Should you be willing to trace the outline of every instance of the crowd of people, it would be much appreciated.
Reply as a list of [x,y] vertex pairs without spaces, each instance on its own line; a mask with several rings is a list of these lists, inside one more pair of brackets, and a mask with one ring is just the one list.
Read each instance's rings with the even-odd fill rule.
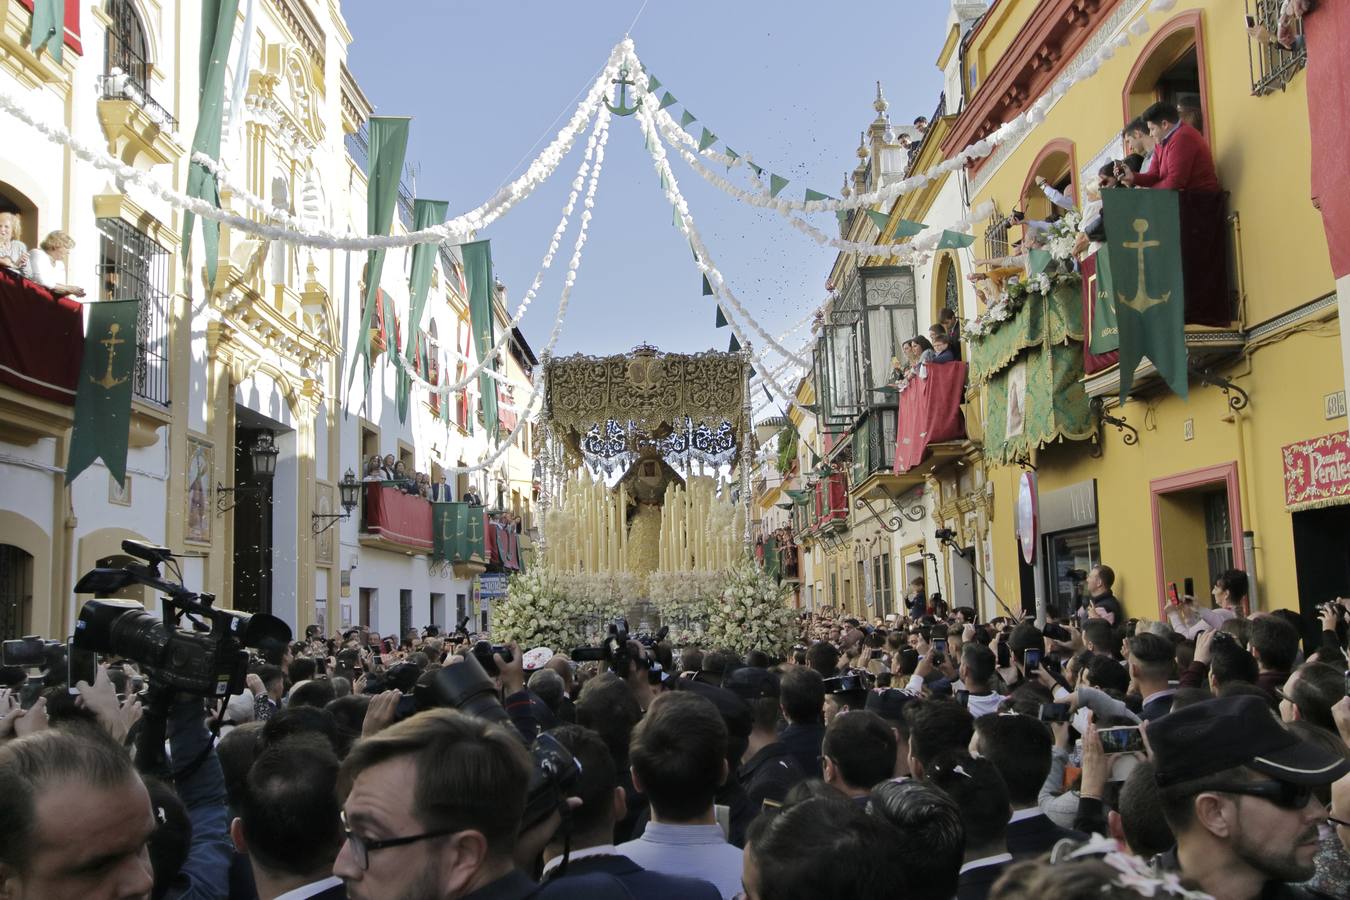
[[[374,453],[363,462],[362,481],[382,483],[432,502],[451,502],[455,500],[454,492],[443,472],[433,476],[423,472],[410,471],[404,461],[389,453],[383,457]],[[483,506],[481,496],[474,487],[470,486],[460,499],[470,505]]]
[[1209,604],[1179,596],[1164,621],[1125,619],[1108,566],[1089,572],[1084,609],[1041,623],[1013,614],[982,623],[970,607],[950,608],[916,588],[905,613],[864,621],[830,609],[802,613],[799,643],[786,658],[615,637],[589,655],[493,644],[464,632],[383,638],[360,630],[258,649],[241,693],[213,702],[180,693],[165,716],[169,764],[156,770],[136,735],[149,721],[137,694],[152,673],[126,659],[104,659],[92,684],[49,682],[26,709],[13,676],[0,702],[0,897],[404,898],[627,897],[783,900],[834,898],[1293,898],[1350,896],[1350,699],[1345,696],[1350,599],[1326,604],[1316,624],[1283,610],[1248,613],[1245,574],[1232,570],[1216,580]]

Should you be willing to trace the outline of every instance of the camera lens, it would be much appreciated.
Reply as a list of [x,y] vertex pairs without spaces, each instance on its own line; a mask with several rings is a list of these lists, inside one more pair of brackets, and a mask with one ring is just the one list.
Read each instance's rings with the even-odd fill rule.
[[82,608],[75,628],[74,643],[78,649],[130,658],[151,666],[157,665],[171,635],[165,624],[134,601],[113,599],[94,599],[86,602]]

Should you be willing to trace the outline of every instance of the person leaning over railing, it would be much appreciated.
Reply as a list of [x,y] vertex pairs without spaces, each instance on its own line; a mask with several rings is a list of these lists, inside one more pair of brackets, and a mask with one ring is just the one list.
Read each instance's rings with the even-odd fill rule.
[[29,259],[32,279],[48,289],[56,296],[65,296],[84,297],[86,292],[79,286],[58,282],[57,262],[68,267],[70,250],[75,246],[75,241],[64,231],[56,230],[49,233],[43,240],[38,248],[30,252]]

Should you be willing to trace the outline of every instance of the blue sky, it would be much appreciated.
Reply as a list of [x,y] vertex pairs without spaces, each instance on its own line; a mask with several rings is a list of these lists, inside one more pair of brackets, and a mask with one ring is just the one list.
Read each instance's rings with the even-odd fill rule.
[[[733,147],[792,181],[784,193],[799,198],[806,186],[835,195],[855,164],[859,133],[872,121],[875,81],[882,81],[895,123],[931,113],[942,85],[936,66],[948,4],[942,0],[899,0],[837,4],[649,0],[632,32],[639,56],[679,102]],[[547,143],[574,107],[573,97],[593,78],[642,5],[642,0],[452,0],[357,0],[342,9],[354,36],[348,63],[378,114],[414,116],[407,160],[418,167],[417,194],[450,201],[452,214],[475,206],[524,169],[527,148]],[[614,118],[588,238],[557,353],[615,354],[647,341],[669,351],[726,350],[729,330],[715,330],[713,298],[701,296],[699,275],[684,239],[675,228],[634,118]],[[781,216],[747,207],[708,184],[676,157],[671,163],[695,221],[722,272],[747,308],[775,337],[819,303],[835,252],[791,228]],[[508,286],[512,310],[533,279],[560,214],[585,144],[581,139],[551,180],[489,229],[498,277]],[[581,208],[522,327],[537,352],[547,340]],[[816,215],[817,226],[833,234],[834,218]],[[794,348],[805,338],[805,329],[785,343]]]

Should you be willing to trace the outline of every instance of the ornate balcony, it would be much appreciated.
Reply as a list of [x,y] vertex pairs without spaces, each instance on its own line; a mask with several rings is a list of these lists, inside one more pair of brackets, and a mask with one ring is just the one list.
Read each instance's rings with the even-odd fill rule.
[[432,503],[418,496],[407,494],[396,486],[379,483],[366,483],[359,538],[360,545],[410,555],[430,554],[433,546],[433,524]]

